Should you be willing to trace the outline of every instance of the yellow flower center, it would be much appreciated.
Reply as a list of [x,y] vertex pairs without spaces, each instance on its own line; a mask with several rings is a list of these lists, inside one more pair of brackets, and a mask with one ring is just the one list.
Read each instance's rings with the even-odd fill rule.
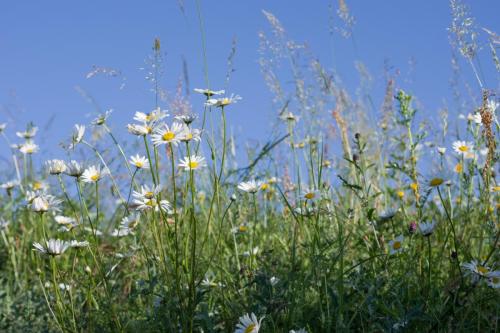
[[256,325],[253,323],[249,325],[248,325],[244,332],[245,333],[249,333],[253,332],[254,329]]
[[166,141],[170,141],[174,139],[175,137],[175,133],[174,133],[170,131],[165,133],[164,133],[162,137],[163,140]]
[[489,269],[481,265],[479,265],[477,266],[477,270],[480,274],[484,275],[489,272]]
[[417,191],[418,189],[418,184],[416,183],[412,183],[411,182],[410,187],[413,191]]
[[313,192],[309,192],[305,194],[304,197],[309,200],[311,200],[315,198],[315,193]]
[[267,183],[263,183],[261,186],[261,190],[265,191],[266,190],[269,188],[269,184]]
[[221,105],[224,106],[229,105],[231,103],[229,98],[223,98],[221,101]]
[[185,140],[188,141],[193,139],[193,134],[191,133],[189,133],[185,135]]
[[196,161],[190,161],[188,164],[189,168],[192,169],[196,169],[198,167],[199,163]]
[[149,114],[148,113],[145,117],[145,120],[149,122],[150,121],[152,116]]
[[401,242],[397,241],[396,240],[393,244],[393,248],[394,250],[398,250],[400,249],[402,245]]
[[459,145],[458,150],[462,152],[466,152],[468,151],[468,147],[464,145],[461,146],[460,147]]
[[40,182],[34,182],[33,184],[33,188],[34,190],[38,190],[42,188],[42,183]]
[[460,163],[456,165],[455,168],[455,172],[457,173],[461,173],[463,171],[463,167],[461,163]]
[[135,165],[137,168],[141,168],[145,165],[140,161],[137,161],[136,163],[135,161]]
[[433,187],[441,185],[444,181],[442,178],[432,178],[430,182],[430,186],[434,186]]
[[247,231],[247,227],[243,225],[239,226],[239,231],[242,232],[246,232]]
[[491,280],[492,283],[495,284],[499,284],[500,282],[500,278],[498,277],[492,277]]
[[100,180],[99,179],[99,174],[95,174],[91,176],[90,179],[95,182],[96,181]]
[[399,191],[398,190],[397,195],[399,198],[403,198],[405,194],[404,191]]
[[145,197],[145,198],[149,199],[153,198],[154,194],[152,191],[147,191],[147,193],[146,191],[144,195]]

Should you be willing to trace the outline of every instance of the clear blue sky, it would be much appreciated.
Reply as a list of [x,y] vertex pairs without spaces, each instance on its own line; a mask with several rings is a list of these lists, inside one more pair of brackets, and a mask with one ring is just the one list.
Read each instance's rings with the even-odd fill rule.
[[[11,126],[9,134],[13,136],[12,121],[20,129],[31,119],[42,127],[51,116],[55,117],[47,144],[57,143],[68,136],[74,123],[88,123],[93,109],[74,88],[79,85],[93,95],[103,109],[112,108],[115,127],[125,136],[124,125],[131,120],[134,110],[150,111],[153,107],[153,99],[141,68],[151,49],[153,38],[160,37],[165,53],[165,73],[161,85],[173,91],[182,72],[182,57],[187,58],[191,87],[204,87],[200,32],[194,0],[185,0],[185,15],[179,8],[179,1],[132,1],[128,0],[84,1],[54,1],[3,1],[0,6],[0,122],[9,121]],[[336,34],[334,38],[334,58],[331,51],[328,24],[328,1],[200,0],[207,38],[208,63],[211,87],[216,89],[223,85],[226,72],[226,61],[234,36],[238,41],[234,66],[235,70],[228,90],[241,95],[243,99],[230,115],[230,123],[237,129],[244,126],[244,139],[257,139],[269,131],[268,121],[275,115],[268,92],[258,67],[258,30],[270,31],[261,10],[270,11],[280,19],[292,39],[307,42],[311,50],[326,67],[335,67],[347,85],[354,90],[359,79],[353,64],[355,60],[363,61],[375,79],[375,89],[384,94],[383,72],[385,59],[402,73],[399,83],[419,97],[425,112],[432,115],[446,100],[451,100],[449,85],[451,70],[447,28],[450,24],[450,10],[447,0],[346,0],[351,12],[357,18],[354,32],[357,48]],[[479,26],[500,32],[500,0],[467,1]],[[85,78],[94,65],[120,69],[126,79],[124,88],[120,90],[121,79]],[[497,89],[495,73],[485,74],[487,86]],[[193,105],[200,110],[202,100],[192,95]],[[413,58],[417,65],[409,75],[409,61]],[[381,99],[374,102],[379,107]]]

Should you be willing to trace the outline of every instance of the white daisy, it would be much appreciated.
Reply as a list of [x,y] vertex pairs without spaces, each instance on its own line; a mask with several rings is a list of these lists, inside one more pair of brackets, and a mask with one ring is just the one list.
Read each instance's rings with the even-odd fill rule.
[[263,316],[259,321],[258,319],[254,313],[251,313],[251,315],[246,314],[243,316],[239,318],[239,322],[236,326],[234,333],[258,333],[260,329],[261,323],[264,318]]
[[89,246],[89,242],[87,241],[83,241],[71,240],[70,243],[70,247],[75,248],[84,248]]
[[181,139],[181,135],[184,130],[184,125],[182,123],[174,122],[171,127],[165,124],[161,127],[156,130],[152,136],[152,140],[155,146],[170,143],[177,145],[180,139]]
[[234,95],[233,93],[230,97],[216,98],[218,99],[212,98],[208,99],[205,103],[206,106],[217,107],[218,107],[222,108],[231,104],[233,104],[242,99],[239,95]]
[[33,212],[42,213],[46,212],[50,210],[59,211],[59,205],[62,201],[58,199],[51,195],[43,193],[40,193],[35,195],[28,200],[30,204],[28,205]]
[[8,191],[10,191],[15,187],[20,185],[19,181],[15,180],[11,181],[8,181],[0,185],[0,188],[4,189]]
[[37,242],[33,243],[33,247],[38,251],[43,254],[52,256],[56,256],[60,255],[66,251],[70,246],[70,243],[59,239],[49,239],[49,240],[45,242],[45,246]]
[[197,116],[196,114],[191,113],[189,114],[184,114],[175,116],[175,119],[182,122],[187,125],[189,125],[196,120]]
[[38,152],[39,148],[38,145],[35,144],[31,142],[27,142],[25,143],[20,145],[19,150],[22,153],[26,155],[27,154],[32,154]]
[[101,126],[99,125],[104,125],[107,119],[111,114],[113,110],[111,109],[106,111],[104,112],[106,113],[98,115],[97,118],[96,118],[92,121],[92,125]]
[[205,158],[201,156],[193,155],[189,156],[191,157],[186,157],[180,160],[179,167],[183,167],[185,171],[197,170],[198,169],[206,166]]
[[67,168],[66,165],[66,164],[63,160],[53,159],[54,160],[49,160],[45,162],[46,168],[47,168],[49,173],[53,175],[58,175],[65,172]]
[[137,199],[143,200],[144,199],[152,199],[156,197],[160,192],[161,190],[161,186],[159,185],[151,187],[147,185],[142,185],[140,191],[133,191],[133,197]]
[[83,182],[89,183],[93,183],[98,182],[101,178],[107,174],[107,172],[103,170],[101,170],[100,166],[90,166],[84,171],[81,177]]
[[446,148],[444,147],[437,147],[437,150],[440,155],[444,155],[446,151]]
[[253,194],[258,192],[261,186],[261,182],[259,181],[251,180],[247,182],[242,182],[237,185],[238,189],[245,192]]
[[113,237],[123,237],[127,236],[134,233],[133,232],[130,228],[125,228],[119,227],[121,228],[115,229],[109,234]]
[[22,132],[16,132],[16,135],[21,138],[23,138],[28,140],[33,138],[36,134],[38,130],[38,127],[34,126],[35,127],[28,128],[26,131]]
[[496,270],[498,271],[493,271],[489,272],[486,274],[488,287],[489,286],[496,289],[499,288],[500,288],[500,271]]
[[472,142],[460,141],[455,141],[452,146],[455,152],[459,154],[460,155],[467,156],[467,154],[472,152],[473,150],[473,146]]
[[208,97],[210,97],[214,95],[221,95],[225,93],[225,90],[214,91],[209,89],[205,89],[195,88],[194,91],[198,93],[203,94]]
[[68,148],[70,149],[74,149],[78,143],[79,144],[82,140],[85,132],[86,127],[83,125],[75,124],[75,130],[72,135],[71,142],[71,143]]
[[65,174],[66,174],[72,177],[79,178],[81,177],[84,171],[83,165],[78,162],[74,160],[71,160],[70,162],[66,164],[67,168],[65,172]]
[[128,124],[127,126],[128,132],[134,135],[139,136],[144,136],[152,133],[153,129],[152,127],[148,125]]
[[391,255],[397,253],[399,253],[403,251],[403,246],[404,236],[402,235],[400,235],[393,240],[389,241],[388,245],[390,250],[389,251]]
[[138,154],[134,156],[131,156],[130,159],[130,163],[136,167],[138,169],[149,169],[149,163],[147,158],[143,156],[139,156]]
[[193,141],[193,140],[198,142],[201,141],[201,130],[197,129],[193,129],[187,126],[185,126],[184,130],[181,134],[180,139],[181,141],[186,142]]
[[315,201],[319,198],[320,194],[321,193],[317,190],[313,189],[307,189],[307,188],[302,191],[302,197],[307,201]]
[[120,228],[124,228],[133,229],[140,223],[140,215],[138,214],[134,214],[136,215],[127,216],[122,219],[120,223]]
[[479,262],[477,260],[473,260],[470,262],[462,264],[462,268],[463,267],[467,269],[469,274],[472,274],[474,279],[476,279],[480,277],[485,277],[489,272],[490,274],[490,269],[488,266],[484,265],[484,266]]
[[1,133],[6,129],[7,125],[7,123],[0,123],[0,133]]
[[436,222],[429,222],[431,223],[425,222],[420,222],[418,226],[420,231],[423,236],[429,236],[433,233],[436,226],[437,225]]

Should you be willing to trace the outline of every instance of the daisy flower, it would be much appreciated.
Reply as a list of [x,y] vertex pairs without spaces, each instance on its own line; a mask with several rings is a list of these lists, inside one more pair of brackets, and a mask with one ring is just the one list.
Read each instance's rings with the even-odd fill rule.
[[87,241],[83,241],[71,240],[69,244],[70,244],[69,246],[73,248],[84,248],[89,246],[89,242]]
[[45,162],[46,167],[48,170],[49,174],[54,175],[58,175],[65,172],[67,168],[66,164],[63,160],[53,159],[54,160],[49,160]]
[[70,243],[59,239],[48,239],[50,240],[46,241],[44,245],[40,244],[41,243],[34,242],[33,245],[34,249],[43,254],[52,256],[56,256],[60,255],[66,251],[70,246]]
[[151,126],[145,125],[132,124],[128,124],[127,127],[128,132],[134,135],[139,136],[144,136],[152,133],[153,129]]
[[74,149],[78,143],[79,144],[82,140],[85,132],[86,127],[83,125],[75,124],[75,130],[72,135],[71,142],[71,143],[68,148],[70,149]]
[[317,190],[313,189],[305,189],[302,193],[302,197],[307,201],[314,201],[318,199],[320,194],[321,193]]
[[229,97],[218,98],[216,99],[212,98],[208,99],[205,103],[206,106],[222,108],[231,104],[233,104],[242,99],[239,95],[235,95],[233,94]]
[[174,122],[171,127],[165,124],[161,127],[156,130],[152,136],[152,140],[155,146],[159,146],[160,145],[169,143],[177,145],[179,141],[184,130],[184,125],[178,122]]
[[260,188],[261,184],[261,182],[253,180],[251,180],[247,182],[242,182],[237,185],[238,189],[245,192],[254,194],[258,192]]
[[136,215],[127,216],[122,219],[120,223],[120,228],[124,228],[133,229],[140,223],[140,215],[138,214],[134,214]]
[[389,209],[382,211],[379,215],[379,220],[382,221],[386,221],[391,219],[396,215],[397,211],[393,209]]
[[496,289],[499,288],[500,288],[500,271],[492,271],[486,274],[488,287],[489,286]]
[[389,241],[388,245],[389,245],[391,255],[394,254],[399,253],[403,251],[403,247],[402,244],[404,240],[404,236],[402,235],[400,235],[393,240]]
[[29,199],[30,204],[29,205],[30,209],[34,212],[40,213],[44,213],[50,210],[59,211],[59,205],[62,201],[58,199],[51,195],[42,193],[42,194],[35,195],[35,196]]
[[193,140],[198,142],[201,141],[201,130],[197,129],[193,129],[189,127],[186,125],[183,132],[181,134],[180,140],[184,142],[188,142]]
[[473,147],[472,142],[460,141],[455,141],[452,146],[455,152],[460,155],[465,156],[469,153],[473,151]]
[[476,260],[472,260],[471,262],[465,263],[461,266],[468,270],[468,273],[473,275],[473,277],[475,280],[481,277],[485,277],[489,272],[490,274],[490,269],[488,266],[484,266]]
[[210,97],[214,95],[221,95],[225,93],[225,90],[214,91],[209,89],[205,89],[195,88],[194,91],[195,92],[205,95],[206,97]]
[[14,181],[8,181],[0,185],[0,188],[4,189],[8,191],[11,191],[14,187],[19,186],[20,183],[16,180],[12,180]]
[[161,190],[161,186],[159,185],[151,187],[147,185],[143,185],[138,193],[138,191],[133,191],[133,197],[140,200],[147,199],[152,199],[157,196],[160,192]]
[[101,178],[107,174],[107,172],[102,170],[101,170],[100,166],[91,166],[86,169],[85,170],[82,175],[82,181],[83,181],[87,183],[94,183],[98,182]]
[[65,173],[66,174],[72,177],[79,178],[81,177],[84,171],[82,164],[81,164],[74,160],[71,160],[70,162],[66,164],[67,167]]
[[437,147],[437,150],[440,155],[444,155],[446,152],[446,148],[444,147]]
[[104,125],[107,119],[111,114],[113,110],[111,109],[106,111],[105,112],[104,114],[100,114],[93,120],[91,124],[97,126]]
[[251,315],[246,314],[243,316],[239,318],[239,322],[236,326],[235,332],[233,333],[258,333],[260,329],[261,323],[264,318],[263,316],[259,321],[258,319],[254,313],[251,313]]
[[191,157],[184,157],[184,158],[180,160],[179,167],[183,167],[185,171],[197,170],[198,169],[206,166],[205,158],[201,156],[193,155],[189,156]]
[[429,222],[431,223],[426,222],[422,222],[420,223],[419,223],[418,227],[422,235],[426,237],[431,235],[433,233],[436,226],[437,225],[436,222]]
[[130,163],[136,167],[138,169],[149,169],[149,163],[147,158],[143,156],[139,156],[138,154],[134,156],[131,156],[130,159]]
[[109,234],[113,237],[123,237],[127,236],[134,233],[133,232],[130,228],[125,228],[119,227],[121,228],[115,229]]
[[20,145],[19,150],[22,153],[26,155],[27,154],[32,154],[38,152],[39,148],[38,145],[35,144],[31,142],[27,142],[25,143]]
[[179,115],[175,116],[175,119],[182,122],[187,125],[189,125],[196,120],[197,116],[196,114],[190,113],[191,114],[187,114]]
[[7,125],[6,123],[0,123],[0,133],[1,133],[6,129]]
[[33,138],[36,134],[38,130],[38,127],[34,126],[35,127],[28,128],[26,131],[22,132],[16,132],[16,135],[21,138],[23,138],[29,140]]

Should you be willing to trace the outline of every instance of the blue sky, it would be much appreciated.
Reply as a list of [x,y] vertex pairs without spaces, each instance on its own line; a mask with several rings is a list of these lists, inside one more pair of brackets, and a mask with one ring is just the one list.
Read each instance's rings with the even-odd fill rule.
[[[182,73],[182,57],[188,64],[191,88],[204,86],[200,29],[194,0],[184,0],[184,14],[180,10],[178,1],[66,1],[49,1],[4,1],[0,6],[0,122],[8,121],[11,128],[8,135],[13,135],[13,126],[20,130],[30,119],[42,127],[53,116],[50,133],[45,144],[50,146],[69,136],[73,123],[88,123],[95,109],[74,89],[79,86],[92,95],[103,109],[114,109],[112,124],[121,135],[125,135],[124,126],[136,110],[149,111],[154,107],[154,99],[144,78],[145,72],[140,70],[151,49],[153,38],[160,37],[165,54],[165,72],[161,84],[165,89],[173,91]],[[374,89],[381,95],[384,90],[384,61],[402,72],[398,84],[417,95],[425,114],[431,115],[451,97],[449,82],[451,76],[450,57],[447,28],[450,24],[450,10],[447,1],[346,0],[351,12],[355,17],[354,35],[356,46],[336,33],[333,38],[333,55],[328,25],[328,1],[199,0],[207,38],[208,69],[212,88],[217,89],[224,84],[227,58],[233,37],[237,39],[237,51],[234,62],[235,69],[228,90],[241,95],[244,99],[230,112],[229,121],[236,131],[244,127],[242,138],[257,139],[265,136],[276,111],[272,107],[270,94],[265,85],[257,63],[259,42],[257,34],[260,30],[269,31],[269,26],[262,13],[263,8],[276,15],[294,40],[307,43],[314,55],[328,68],[335,68],[347,86],[354,90],[359,80],[353,61],[363,61],[374,78]],[[500,2],[495,0],[467,1],[479,25],[500,33]],[[84,78],[94,65],[119,69],[126,80],[97,77],[90,79]],[[498,81],[492,67],[485,66],[483,70],[487,87],[497,89]],[[201,110],[201,98],[191,96],[195,110]],[[413,70],[409,64],[412,58],[416,62]],[[381,99],[374,102],[379,107]]]

